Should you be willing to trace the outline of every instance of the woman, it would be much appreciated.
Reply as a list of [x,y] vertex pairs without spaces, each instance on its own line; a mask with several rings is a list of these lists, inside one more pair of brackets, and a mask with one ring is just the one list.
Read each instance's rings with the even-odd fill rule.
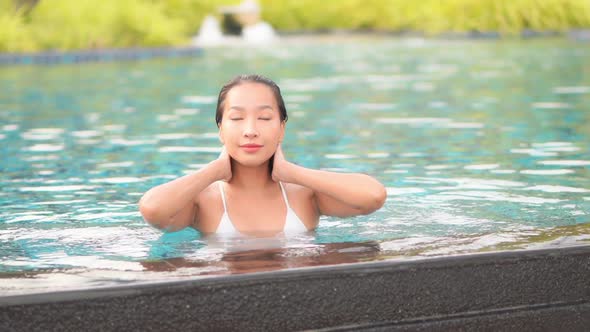
[[381,183],[365,174],[339,173],[308,169],[294,164],[286,160],[281,149],[287,118],[286,108],[278,86],[270,79],[257,75],[242,75],[233,79],[221,89],[217,103],[216,120],[223,149],[219,157],[198,171],[150,189],[140,200],[140,210],[145,220],[157,228],[173,231],[192,226],[203,233],[227,233],[263,236],[312,230],[317,227],[320,215],[345,217],[371,213],[382,206],[386,198],[386,191]]

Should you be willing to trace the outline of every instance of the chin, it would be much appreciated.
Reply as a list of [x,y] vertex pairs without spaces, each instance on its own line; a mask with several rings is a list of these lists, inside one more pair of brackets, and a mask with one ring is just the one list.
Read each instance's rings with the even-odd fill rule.
[[243,161],[235,160],[241,165],[247,167],[259,167],[263,165],[266,161],[262,162],[252,161],[251,160]]
[[232,157],[234,161],[243,166],[250,167],[258,167],[263,165],[268,162],[270,158],[259,157],[255,156],[240,156],[236,158]]

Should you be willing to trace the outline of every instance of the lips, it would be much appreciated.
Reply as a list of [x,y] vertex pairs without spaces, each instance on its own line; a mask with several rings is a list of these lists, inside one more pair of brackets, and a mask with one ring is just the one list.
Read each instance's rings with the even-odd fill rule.
[[262,146],[263,145],[248,143],[250,144],[244,144],[239,146],[244,150],[244,151],[249,153],[253,153],[259,150]]

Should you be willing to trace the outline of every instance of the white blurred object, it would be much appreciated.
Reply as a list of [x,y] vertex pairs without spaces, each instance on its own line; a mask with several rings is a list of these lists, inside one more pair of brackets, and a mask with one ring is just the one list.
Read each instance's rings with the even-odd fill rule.
[[204,20],[200,28],[197,36],[192,39],[192,44],[203,47],[244,42],[248,44],[263,44],[271,42],[277,39],[275,31],[269,23],[260,20],[260,16],[261,8],[256,0],[244,0],[238,5],[220,7],[219,11],[223,14],[232,15],[242,27],[241,37],[223,35],[221,24],[214,16],[208,15]]
[[243,0],[239,5],[235,6],[224,6],[220,7],[219,11],[223,13],[238,14],[243,14],[260,13],[260,7],[257,1],[255,0]]
[[217,45],[223,42],[224,38],[219,22],[214,16],[208,14],[205,18],[200,28],[197,36],[192,40],[194,44],[201,46]]
[[274,30],[271,25],[266,22],[260,22],[253,25],[243,27],[242,32],[242,37],[246,42],[250,43],[254,43],[258,44],[271,42],[276,39],[276,35]]

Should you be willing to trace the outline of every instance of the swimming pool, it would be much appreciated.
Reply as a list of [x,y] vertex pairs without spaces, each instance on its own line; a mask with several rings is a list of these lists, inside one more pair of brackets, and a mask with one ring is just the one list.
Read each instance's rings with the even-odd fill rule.
[[[589,244],[590,236],[590,48],[567,40],[487,41],[400,39],[356,37],[335,40],[290,38],[275,48],[213,48],[194,58],[72,65],[0,67],[1,210],[0,215],[0,296],[209,276],[286,269],[297,267],[440,256],[489,251]],[[219,87],[236,73],[258,72],[277,80],[283,92],[290,116],[284,148],[287,159],[308,167],[370,173],[386,185],[389,197],[384,207],[373,215],[348,219],[322,218],[316,234],[270,243],[241,243],[231,248],[189,230],[164,235],[143,223],[135,204],[146,189],[202,166],[220,153],[213,113]]]

